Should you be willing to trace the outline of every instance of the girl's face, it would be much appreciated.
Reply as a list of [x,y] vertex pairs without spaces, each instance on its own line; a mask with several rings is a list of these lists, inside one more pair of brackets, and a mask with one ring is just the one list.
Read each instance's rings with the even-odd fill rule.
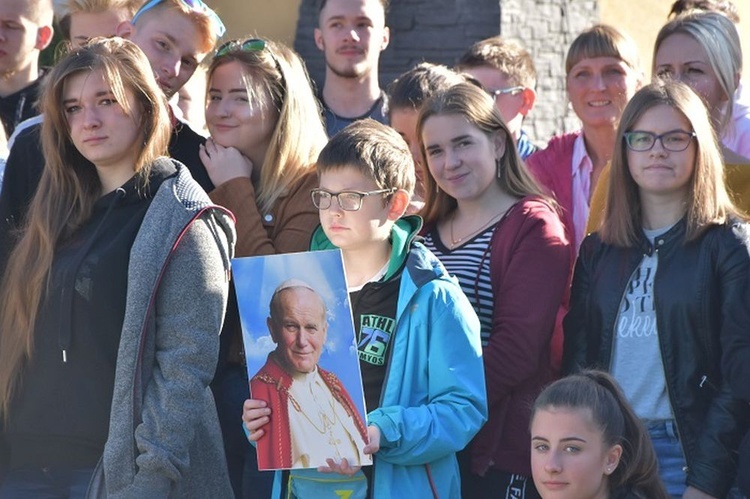
[[110,84],[106,79],[101,68],[90,72],[80,71],[66,78],[63,85],[62,102],[63,109],[69,128],[70,137],[74,145],[83,156],[94,164],[100,177],[107,176],[124,182],[133,175],[137,158],[140,152],[144,138],[141,130],[141,108],[132,92],[126,88],[125,94],[130,114],[126,113],[121,103],[117,101]]
[[480,201],[489,196],[495,196],[498,190],[496,161],[503,156],[507,142],[505,134],[499,132],[489,135],[471,123],[463,115],[454,114],[432,115],[424,123],[422,130],[422,139],[424,146],[428,170],[441,190],[457,200],[459,204],[463,201]]
[[[629,171],[640,190],[642,199],[646,196],[676,196],[686,200],[690,189],[697,147],[694,139],[685,134],[693,133],[691,125],[682,113],[672,107],[662,104],[646,111],[634,125],[631,132],[649,132],[657,136],[670,132],[682,132],[665,136],[660,140],[656,140],[650,150],[640,151],[627,150],[627,159]],[[683,151],[674,151],[669,149],[679,149],[686,145]]]
[[585,127],[612,127],[616,126],[627,103],[640,86],[640,75],[623,61],[614,57],[596,57],[584,59],[575,64],[568,73],[566,81],[568,97],[575,112]]
[[273,105],[269,96],[260,91],[254,93],[263,96],[262,102],[250,102],[245,82],[245,73],[241,64],[235,60],[217,67],[211,75],[208,87],[206,114],[206,124],[213,140],[221,146],[236,148],[252,161],[258,169],[262,163],[278,118],[278,112]]
[[678,80],[688,85],[703,98],[712,116],[717,116],[721,111],[722,104],[728,99],[722,88],[711,66],[706,52],[701,44],[691,36],[681,33],[676,33],[663,40],[656,52],[654,58],[655,76]]
[[537,410],[531,424],[531,467],[535,485],[543,499],[606,499],[609,495],[607,478],[617,467],[622,450],[620,445],[609,446],[604,443],[602,434],[592,420],[592,416],[589,410],[551,407]]

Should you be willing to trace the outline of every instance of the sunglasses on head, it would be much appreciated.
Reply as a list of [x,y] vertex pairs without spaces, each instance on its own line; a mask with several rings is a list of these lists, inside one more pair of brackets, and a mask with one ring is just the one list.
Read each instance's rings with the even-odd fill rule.
[[243,41],[237,40],[231,40],[221,45],[217,50],[214,59],[225,56],[234,52],[261,52],[268,49],[268,54],[272,59],[281,78],[281,84],[285,92],[286,90],[286,81],[284,73],[278,60],[268,46],[266,40],[257,38],[250,38]]
[[[214,10],[212,9],[201,0],[179,0],[180,3],[188,7],[192,11],[207,15],[209,18],[217,38],[223,36],[226,31],[224,24]],[[131,23],[135,24],[141,15],[151,9],[165,1],[166,0],[150,0],[141,7],[132,18]]]

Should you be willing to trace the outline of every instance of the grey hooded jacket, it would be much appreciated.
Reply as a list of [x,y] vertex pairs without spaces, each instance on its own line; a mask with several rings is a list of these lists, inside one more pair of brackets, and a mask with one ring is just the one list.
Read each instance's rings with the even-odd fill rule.
[[180,163],[163,157],[159,162],[171,161],[178,174],[165,180],[152,201],[130,253],[126,310],[118,356],[108,438],[102,460],[94,475],[88,496],[113,498],[170,497],[190,498],[231,497],[232,491],[228,477],[215,405],[209,387],[218,359],[219,337],[227,300],[229,272],[235,239],[233,219],[225,210],[211,205],[209,198]]

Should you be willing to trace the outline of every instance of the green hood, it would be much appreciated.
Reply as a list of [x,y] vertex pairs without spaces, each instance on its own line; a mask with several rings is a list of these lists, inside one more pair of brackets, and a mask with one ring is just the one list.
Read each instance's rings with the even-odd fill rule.
[[[388,280],[401,268],[409,253],[409,247],[411,243],[417,235],[422,226],[422,220],[419,216],[413,215],[409,215],[401,218],[396,221],[392,227],[390,240],[392,247],[388,270],[383,280]],[[314,232],[311,239],[310,250],[314,251],[321,250],[338,249],[327,237],[320,224]]]

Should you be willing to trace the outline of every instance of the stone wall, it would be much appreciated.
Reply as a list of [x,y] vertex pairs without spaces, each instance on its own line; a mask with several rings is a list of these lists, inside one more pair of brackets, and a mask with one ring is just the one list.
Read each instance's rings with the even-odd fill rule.
[[537,88],[537,99],[535,107],[524,123],[524,128],[536,143],[544,144],[548,138],[557,133],[576,130],[580,125],[568,103],[565,91],[565,58],[568,47],[580,31],[598,22],[599,16],[599,6],[596,0],[501,0],[501,34],[505,37],[518,39],[529,51],[534,59],[538,75]]
[[[380,58],[380,80],[383,87],[400,74],[419,62],[426,61],[452,66],[469,45],[478,40],[499,34],[500,5],[498,0],[392,0],[386,21],[391,31],[391,42]],[[323,58],[313,41],[313,30],[318,25],[317,0],[302,0],[294,47],[305,60],[313,80],[322,85],[325,71]]]
[[[595,23],[599,16],[598,0],[391,0],[391,7],[386,19],[391,31],[391,44],[381,56],[380,71],[381,86],[385,86],[401,73],[421,61],[441,63],[451,66],[473,42],[498,34],[519,39],[534,57],[539,75],[537,89],[538,97],[536,107],[526,121],[525,127],[535,142],[542,144],[555,133],[576,129],[578,125],[565,97],[564,84],[564,60],[567,47],[580,30]],[[313,41],[313,31],[317,24],[317,0],[301,0],[294,47],[306,62],[313,80],[322,86],[325,70],[323,58]]]

